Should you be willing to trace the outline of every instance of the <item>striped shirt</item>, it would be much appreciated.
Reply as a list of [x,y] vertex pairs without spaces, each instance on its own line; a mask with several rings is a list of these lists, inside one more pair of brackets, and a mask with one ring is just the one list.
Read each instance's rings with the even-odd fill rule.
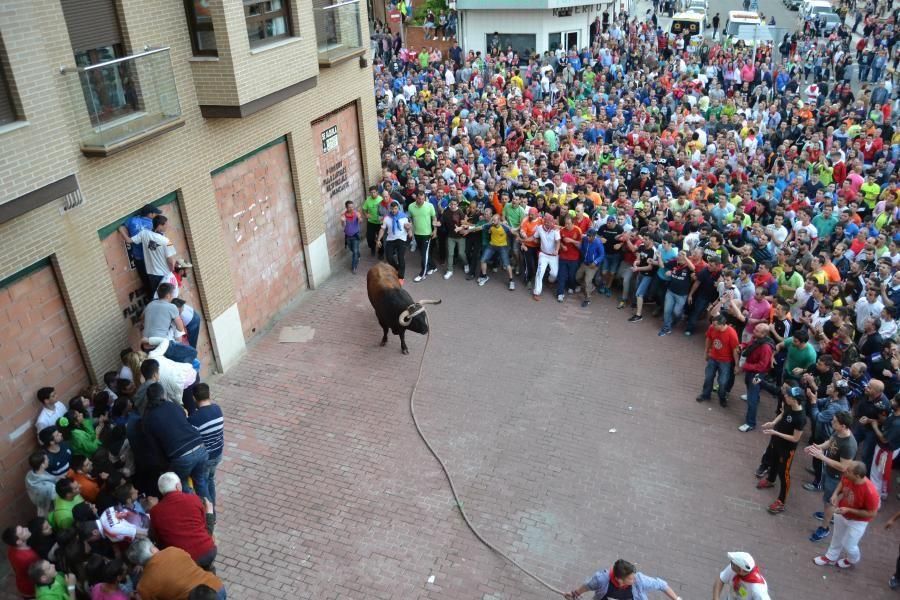
[[203,442],[207,449],[210,460],[217,458],[222,454],[224,443],[224,418],[221,408],[215,404],[211,404],[199,408],[188,418],[189,422],[195,427],[202,436]]

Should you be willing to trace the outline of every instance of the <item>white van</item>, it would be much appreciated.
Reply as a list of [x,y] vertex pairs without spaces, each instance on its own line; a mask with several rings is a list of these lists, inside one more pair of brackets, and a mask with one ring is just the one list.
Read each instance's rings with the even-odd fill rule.
[[698,44],[704,35],[705,29],[705,15],[695,12],[683,12],[673,15],[669,31],[673,35],[684,35],[694,42],[695,38]]
[[724,35],[731,36],[737,36],[741,26],[757,26],[766,24],[762,20],[757,12],[743,11],[729,11],[727,20],[723,29]]
[[800,13],[801,18],[808,19],[814,19],[821,13],[835,13],[835,8],[829,0],[805,0],[801,6]]

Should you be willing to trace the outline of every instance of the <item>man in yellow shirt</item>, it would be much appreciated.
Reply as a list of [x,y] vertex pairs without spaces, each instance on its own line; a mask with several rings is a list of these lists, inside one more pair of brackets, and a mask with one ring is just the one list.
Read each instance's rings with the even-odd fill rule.
[[510,84],[516,86],[520,91],[524,91],[524,82],[519,73],[519,69],[515,69],[513,75],[509,81]]
[[515,289],[515,283],[513,279],[513,273],[509,256],[509,238],[511,231],[507,225],[501,222],[500,215],[495,213],[492,217],[488,230],[488,236],[489,244],[484,250],[481,259],[481,274],[478,280],[478,285],[483,286],[489,279],[487,272],[488,263],[498,255],[503,268],[507,271],[508,277],[508,287],[511,291]]

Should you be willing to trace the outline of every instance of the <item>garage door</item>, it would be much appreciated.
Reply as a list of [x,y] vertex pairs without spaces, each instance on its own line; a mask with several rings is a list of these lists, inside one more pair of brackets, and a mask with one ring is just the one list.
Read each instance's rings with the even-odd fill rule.
[[244,334],[247,340],[265,325],[301,291],[307,287],[306,268],[286,141],[281,139],[213,172],[213,182]]
[[365,197],[365,188],[362,164],[356,104],[351,104],[313,123],[312,127],[313,145],[315,149],[321,196],[325,208],[326,236],[332,269],[336,268],[335,258],[342,255],[344,248],[344,237],[340,219],[346,200],[354,201],[358,209]]
[[[116,231],[125,217],[99,231],[103,246],[104,254],[120,309],[120,318],[128,324],[128,339],[123,341],[123,347],[139,348],[141,336],[140,322],[145,300],[144,289],[137,272],[132,266],[122,238]],[[177,199],[177,194],[173,192],[162,198],[149,203],[159,207],[168,219],[166,236],[173,242],[179,258],[192,262],[188,248]],[[198,355],[201,361],[201,376],[205,376],[216,370],[209,336],[205,321],[201,325],[198,343]],[[188,276],[182,280],[178,295],[202,315],[199,292],[195,284],[192,270],[188,270]]]
[[49,386],[56,389],[58,399],[65,403],[90,383],[77,341],[52,267],[46,260],[0,283],[0,513],[8,517],[9,522],[25,522],[19,517],[32,516],[33,508],[25,495],[24,476],[27,469],[27,456],[37,448],[36,435],[33,424],[38,412],[36,393],[39,388]]

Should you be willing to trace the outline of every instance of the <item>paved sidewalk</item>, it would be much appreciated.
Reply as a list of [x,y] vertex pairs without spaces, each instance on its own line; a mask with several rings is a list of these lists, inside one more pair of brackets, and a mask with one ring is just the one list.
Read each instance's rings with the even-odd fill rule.
[[[637,562],[644,571],[665,578],[683,598],[706,598],[728,550],[746,549],[758,557],[776,598],[885,598],[896,551],[896,535],[884,535],[883,522],[898,506],[892,499],[862,543],[863,562],[849,573],[815,567],[810,560],[825,547],[807,541],[820,498],[801,489],[806,459],[797,460],[788,512],[773,517],[764,510],[775,494],[755,489],[753,471],[766,442],[763,435],[737,433],[743,406],[737,395],[728,409],[695,403],[702,367],[702,340],[675,335],[660,339],[653,319],[634,325],[605,298],[582,310],[572,298],[560,306],[548,292],[535,304],[526,290],[509,291],[497,275],[481,289],[458,273],[448,282],[437,275],[408,287],[414,297],[443,297],[443,305],[428,308],[433,332],[418,402],[421,423],[454,472],[467,508],[484,533],[552,583],[567,589],[620,556]],[[458,516],[439,468],[416,436],[406,405],[425,338],[410,334],[410,356],[401,355],[396,337],[379,349],[380,330],[365,295],[364,274],[370,263],[364,258],[360,275],[339,274],[307,297],[253,347],[240,365],[213,384],[228,421],[226,459],[220,469],[219,570],[234,598],[387,599],[537,599],[554,597],[475,541]],[[286,326],[314,327],[314,338],[307,343],[279,344],[279,330]],[[773,409],[767,397],[762,414]]]

